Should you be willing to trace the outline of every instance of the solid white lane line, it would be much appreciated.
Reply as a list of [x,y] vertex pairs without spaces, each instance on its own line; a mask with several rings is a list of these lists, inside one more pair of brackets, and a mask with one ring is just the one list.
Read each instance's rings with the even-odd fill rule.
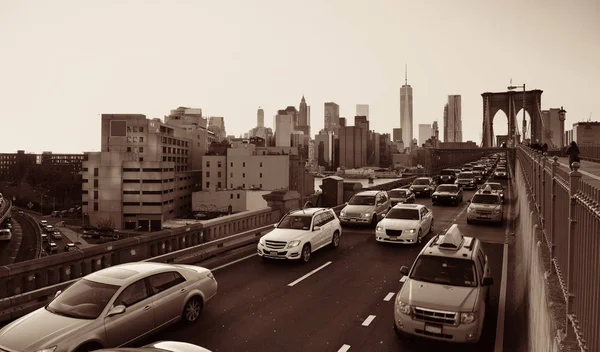
[[369,315],[362,324],[362,326],[369,326],[371,322],[375,319],[376,316],[374,315]]
[[231,265],[239,262],[250,258],[255,256],[258,254],[254,253],[256,254],[249,255],[247,256],[233,261],[217,267],[213,269],[209,269],[214,272],[214,271],[227,267]]
[[337,351],[340,352],[347,352],[350,348],[352,346],[345,344]]
[[287,285],[290,287],[294,286],[295,285],[314,274],[322,269],[326,267],[332,263],[331,260],[323,265],[315,269],[296,280],[289,284]]
[[390,292],[385,296],[384,301],[390,301],[395,294],[394,292]]

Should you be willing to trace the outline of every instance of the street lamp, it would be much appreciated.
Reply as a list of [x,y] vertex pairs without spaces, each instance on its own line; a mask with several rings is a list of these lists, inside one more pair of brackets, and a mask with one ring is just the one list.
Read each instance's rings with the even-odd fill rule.
[[[523,142],[525,139],[527,126],[526,125],[526,114],[525,116],[526,110],[526,86],[525,84],[519,85],[512,85],[512,80],[511,79],[511,84],[506,88],[509,90],[514,90],[518,88],[523,88]],[[515,146],[517,143],[517,139],[516,137],[518,134],[517,130],[515,125],[515,131],[514,142]]]

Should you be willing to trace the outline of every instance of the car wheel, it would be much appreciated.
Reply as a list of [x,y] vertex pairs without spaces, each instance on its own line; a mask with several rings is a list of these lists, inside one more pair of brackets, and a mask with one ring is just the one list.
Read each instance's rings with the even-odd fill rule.
[[302,249],[302,260],[304,263],[308,263],[310,261],[311,253],[311,249],[309,244],[305,244],[303,248]]
[[97,350],[102,349],[102,346],[96,343],[87,343],[77,349],[76,352],[89,352]]
[[433,233],[434,231],[434,219],[432,218],[429,230],[430,233]]
[[332,237],[331,247],[336,248],[339,246],[340,242],[340,235],[338,231],[335,231]]
[[194,296],[189,299],[186,303],[184,307],[183,314],[182,312],[184,322],[189,324],[193,323],[197,321],[200,315],[203,308],[203,303],[201,297]]
[[371,225],[370,223],[371,227],[375,228],[377,224],[377,216],[375,213],[372,218]]
[[423,235],[422,236],[422,231],[423,230],[419,229],[417,239],[417,243],[420,244],[422,243],[422,239]]

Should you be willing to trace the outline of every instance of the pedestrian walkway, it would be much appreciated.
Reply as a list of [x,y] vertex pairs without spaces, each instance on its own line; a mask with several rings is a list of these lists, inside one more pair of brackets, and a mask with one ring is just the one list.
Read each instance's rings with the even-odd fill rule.
[[[582,179],[586,181],[600,182],[600,163],[581,160],[580,165],[579,171],[583,174]],[[569,161],[568,157],[564,157],[557,159],[563,168],[569,169]]]

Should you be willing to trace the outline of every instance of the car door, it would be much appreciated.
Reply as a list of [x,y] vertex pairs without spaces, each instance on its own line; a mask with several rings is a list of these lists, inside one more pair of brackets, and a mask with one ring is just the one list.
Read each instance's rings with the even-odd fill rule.
[[426,207],[425,207],[421,209],[424,213],[422,217],[424,222],[424,228],[426,228],[429,233],[430,230],[433,217],[431,210]]
[[114,301],[113,306],[123,305],[127,308],[124,313],[105,317],[104,321],[107,344],[105,347],[115,347],[123,345],[140,337],[147,334],[155,328],[154,307],[150,291],[146,279],[144,278],[133,283],[124,289]]
[[324,214],[320,213],[313,217],[313,222],[311,234],[311,239],[310,241],[312,245],[313,250],[323,245],[324,240],[324,236],[323,234],[325,229],[321,226],[324,224]]
[[333,225],[333,218],[329,211],[325,211],[327,212],[322,213],[323,218],[321,226],[322,238],[322,245],[328,244],[331,243],[332,238],[334,230]]
[[187,283],[184,277],[179,273],[175,271],[171,271],[153,275],[148,278],[151,291],[153,295],[155,324],[157,328],[167,324],[180,317],[182,313],[187,293]]

